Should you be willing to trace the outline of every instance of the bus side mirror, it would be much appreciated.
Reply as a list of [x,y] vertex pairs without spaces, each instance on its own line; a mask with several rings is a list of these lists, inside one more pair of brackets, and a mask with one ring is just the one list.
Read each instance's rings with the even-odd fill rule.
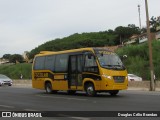
[[123,62],[126,58],[127,59],[128,56],[126,55],[124,55],[120,57]]
[[93,55],[91,52],[85,52],[84,54],[88,59],[92,59],[93,56],[94,58],[95,59],[94,53]]
[[123,58],[127,58],[127,55],[123,55]]

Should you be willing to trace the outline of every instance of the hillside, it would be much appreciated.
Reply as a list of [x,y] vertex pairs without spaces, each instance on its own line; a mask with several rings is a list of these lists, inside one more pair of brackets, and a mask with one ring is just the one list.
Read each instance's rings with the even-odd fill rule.
[[[126,55],[129,57],[123,61],[128,71],[128,73],[133,73],[140,76],[145,80],[149,80],[150,79],[150,75],[149,60],[149,56],[148,43],[145,43],[143,44],[128,46],[118,49],[117,52],[120,56],[125,55]],[[153,41],[152,45],[153,51],[153,58],[154,70],[156,78],[160,80],[160,71],[159,73],[160,67],[160,51],[159,53],[160,47],[160,41],[155,41],[157,40]]]
[[71,49],[89,47],[98,47],[111,46],[118,45],[125,41],[134,34],[139,34],[140,32],[139,28],[137,27],[133,24],[130,24],[126,27],[120,26],[116,28],[113,30],[109,29],[111,30],[96,32],[84,33],[78,34],[80,33],[76,33],[67,37],[66,37],[59,39],[52,40],[45,43],[37,47],[30,51],[30,55],[29,53],[30,58],[33,58],[35,54],[39,53],[41,51],[55,51]]
[[11,78],[14,79],[20,79],[21,73],[23,75],[23,79],[31,79],[31,68],[32,64],[26,63],[20,63],[16,64],[4,64],[0,65],[0,74],[2,74],[6,75]]
[[88,33],[84,33],[80,34],[76,33],[72,35],[61,39],[57,39],[49,41],[41,45],[34,49],[30,52],[30,58],[33,58],[33,56],[41,51],[46,51],[44,50],[51,51],[57,51],[71,49],[86,47],[106,46],[106,45],[108,46],[109,44],[109,46],[118,44],[118,42],[116,38],[117,38],[117,35],[112,33],[110,33],[106,31],[107,32],[100,32]]
[[[128,73],[133,73],[143,78],[143,80],[150,80],[149,62],[148,50],[148,46],[147,43],[143,43],[145,44],[127,46],[120,48],[116,51],[119,56],[126,55],[128,56],[126,60],[125,58],[123,61],[128,71]],[[20,74],[23,74],[23,78],[26,79],[30,79],[31,77],[31,65],[33,64],[23,63],[17,63],[19,64],[7,65],[0,65],[0,74],[4,74],[12,78],[13,79],[18,79],[20,78]],[[159,73],[160,67],[160,51],[159,53],[160,47],[160,41],[154,41],[153,44],[153,58],[154,68],[155,74],[157,79],[160,80],[160,71]]]

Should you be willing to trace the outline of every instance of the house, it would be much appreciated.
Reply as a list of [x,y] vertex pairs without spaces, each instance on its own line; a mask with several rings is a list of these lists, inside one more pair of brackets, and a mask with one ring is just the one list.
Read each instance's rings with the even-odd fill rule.
[[[139,43],[142,43],[147,41],[148,39],[147,33],[142,33],[144,34],[139,35]],[[156,39],[155,34],[156,33],[150,33],[151,40],[152,40]]]
[[[126,45],[133,44],[137,44],[140,43],[138,44],[146,42],[148,40],[147,33],[143,33],[139,35],[134,35],[130,37],[128,41],[124,43]],[[151,40],[157,39],[156,38],[156,34],[154,33],[149,34],[151,35]]]
[[0,59],[0,64],[10,63],[9,62],[9,60],[1,58]]
[[138,35],[134,35],[130,37],[128,41],[124,43],[124,45],[135,44],[136,44],[138,39]]

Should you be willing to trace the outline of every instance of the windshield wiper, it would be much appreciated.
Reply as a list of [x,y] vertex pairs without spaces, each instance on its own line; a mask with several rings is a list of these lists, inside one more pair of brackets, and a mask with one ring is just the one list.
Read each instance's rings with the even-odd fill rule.
[[113,65],[103,65],[101,66],[113,67]]
[[123,69],[126,68],[122,65],[101,65],[104,67],[115,69]]
[[114,65],[102,65],[103,67],[111,69],[115,69]]

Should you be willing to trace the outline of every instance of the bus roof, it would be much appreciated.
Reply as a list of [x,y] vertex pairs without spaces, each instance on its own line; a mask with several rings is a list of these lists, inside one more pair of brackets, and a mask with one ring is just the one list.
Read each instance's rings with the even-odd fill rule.
[[93,51],[94,53],[94,50],[102,49],[112,52],[112,51],[105,47],[90,47],[86,48],[83,48],[75,49],[60,51],[40,51],[40,53],[35,56],[39,56],[48,55],[56,54],[69,53],[74,52],[87,51],[88,50],[89,51]]

